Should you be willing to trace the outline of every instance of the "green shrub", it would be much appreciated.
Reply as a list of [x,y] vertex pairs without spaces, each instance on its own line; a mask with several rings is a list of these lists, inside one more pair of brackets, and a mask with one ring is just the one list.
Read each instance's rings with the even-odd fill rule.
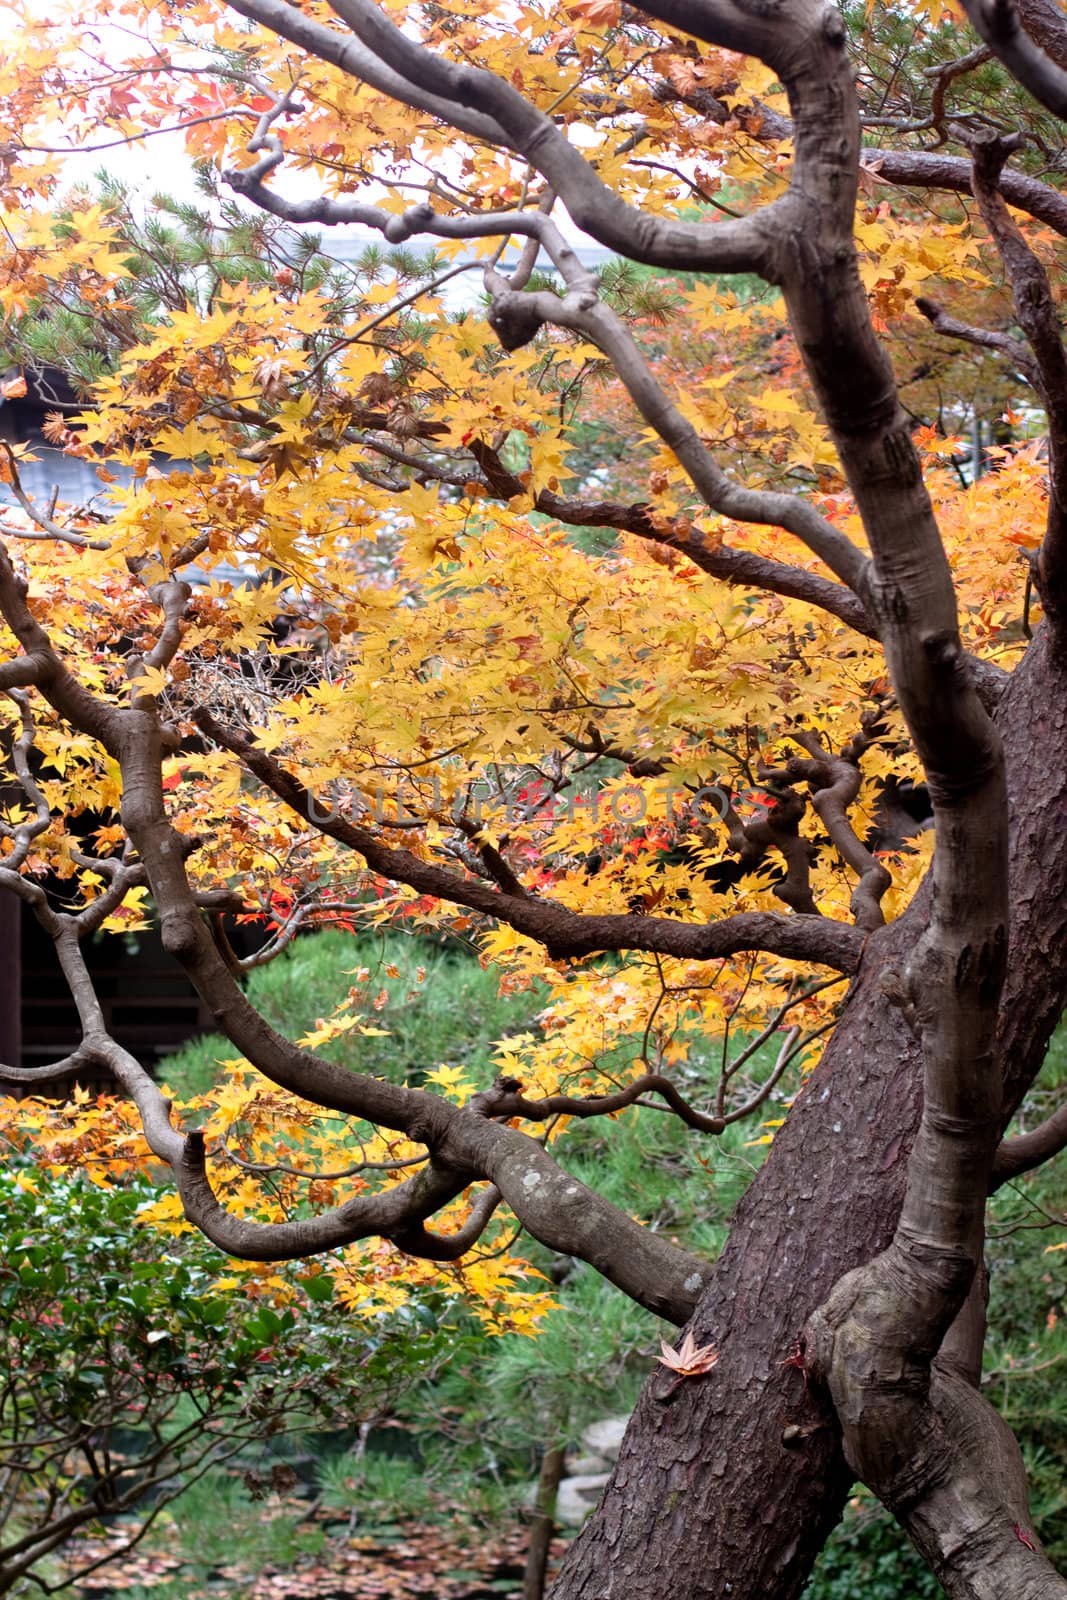
[[860,1490],[850,1501],[844,1517],[819,1558],[805,1593],[806,1600],[934,1600],[944,1592],[894,1521],[866,1490]]
[[349,1517],[352,1526],[426,1517],[434,1510],[432,1481],[422,1460],[412,1456],[398,1455],[375,1449],[364,1449],[326,1458],[318,1464],[317,1482],[320,1501],[326,1509]]
[[[339,930],[327,930],[298,939],[273,961],[250,972],[246,984],[249,999],[273,1026],[291,1038],[299,1038],[335,1009],[363,967],[368,970],[362,988],[368,1000],[367,1022],[389,1031],[385,1036],[346,1035],[321,1048],[323,1056],[357,1070],[418,1085],[424,1072],[444,1063],[469,1066],[481,1082],[492,1079],[492,1044],[509,1033],[522,1030],[546,1001],[538,988],[518,996],[500,994],[497,973],[483,968],[469,949],[456,943],[442,945],[395,932],[357,937]],[[220,1035],[210,1035],[190,1042],[160,1065],[160,1074],[179,1099],[209,1091],[218,1074],[218,1061],[234,1057],[235,1047]]]
[[[0,1594],[14,1592],[79,1529],[107,1518],[126,1516],[131,1539],[184,1489],[210,1474],[216,1485],[230,1481],[214,1469],[238,1459],[244,1472],[269,1474],[286,1457],[283,1442],[296,1429],[349,1427],[381,1408],[409,1382],[444,1363],[459,1335],[441,1315],[423,1316],[417,1300],[396,1315],[358,1324],[327,1298],[304,1297],[296,1268],[281,1301],[233,1292],[225,1283],[233,1264],[196,1232],[172,1238],[138,1219],[158,1193],[145,1179],[109,1189],[17,1161],[0,1171],[0,1209],[4,1230],[0,1288]],[[71,1573],[80,1566],[76,1546],[69,1555]],[[48,1583],[61,1582],[50,1566]]]
[[[1055,1566],[1067,1571],[1067,1248],[1067,1161],[1062,1156],[1002,1187],[990,1203],[986,1257],[990,1273],[989,1332],[983,1390],[1017,1435],[1027,1464],[1034,1526]],[[1033,1127],[1061,1102],[1067,1089],[1067,1027],[1060,1027],[1053,1039],[1040,1076],[1022,1108],[1021,1126]]]

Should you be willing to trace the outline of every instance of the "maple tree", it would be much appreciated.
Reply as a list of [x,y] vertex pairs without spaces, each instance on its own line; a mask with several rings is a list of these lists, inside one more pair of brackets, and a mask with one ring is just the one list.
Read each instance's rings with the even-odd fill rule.
[[[125,0],[22,17],[0,70],[5,256],[0,272],[10,393],[54,366],[81,383],[82,405],[48,419],[47,440],[97,471],[101,493],[83,507],[37,504],[22,487],[28,447],[7,445],[0,589],[13,778],[0,879],[45,926],[82,1019],[83,1041],[67,1061],[4,1076],[37,1089],[89,1066],[111,1072],[126,1102],[29,1114],[47,1158],[79,1153],[102,1180],[153,1154],[178,1185],[156,1220],[192,1224],[248,1264],[340,1251],[348,1305],[372,1316],[430,1282],[468,1296],[490,1326],[533,1329],[549,1298],[525,1272],[517,1226],[689,1332],[673,1377],[652,1376],[603,1504],[567,1558],[559,1596],[675,1593],[796,1595],[855,1475],[892,1510],[951,1594],[1063,1594],[1030,1529],[1018,1449],[979,1390],[987,1191],[1063,1146],[1065,1115],[1002,1143],[1067,998],[1064,937],[1064,360],[1056,288],[1067,210],[1056,180],[1067,27],[1047,0],[966,0],[978,47],[937,0],[842,14],[814,0],[761,8],[723,0],[576,0],[570,8],[279,0]],[[360,972],[335,1012],[294,1043],[249,1004],[240,977],[313,926],[388,923],[472,931],[508,986],[546,985],[540,1028],[500,1044],[493,1083],[430,1061],[364,1072],[331,1060],[331,1043],[376,1039],[374,975]],[[786,1086],[797,1092],[715,1267],[567,1172],[567,1123],[655,1103],[703,1137],[772,1108]],[[202,1103],[178,1109],[105,1028],[83,940],[151,917],[236,1051],[228,1073]],[[144,211],[120,186],[62,194],[63,156],[177,130],[197,164],[203,199]],[[989,451],[994,472],[967,482],[952,389],[963,380],[1022,437]],[[902,849],[893,802],[924,782],[935,827]],[[306,227],[343,223],[383,241],[338,264]],[[658,274],[584,267],[563,213],[603,247]],[[475,263],[485,303],[456,313],[442,291]],[[259,918],[267,943],[239,958],[226,917]]]

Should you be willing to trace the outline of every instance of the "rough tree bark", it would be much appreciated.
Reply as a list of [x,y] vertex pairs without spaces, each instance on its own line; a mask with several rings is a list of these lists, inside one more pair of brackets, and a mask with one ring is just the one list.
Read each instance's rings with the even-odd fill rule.
[[[888,1246],[897,1222],[921,1101],[920,1048],[882,982],[915,945],[929,915],[928,884],[902,918],[871,937],[843,1019],[733,1219],[730,1237],[692,1323],[697,1339],[718,1344],[721,1359],[708,1377],[675,1388],[655,1374],[646,1385],[603,1500],[571,1549],[552,1600],[654,1600],[668,1592],[679,1600],[790,1600],[800,1593],[818,1553],[839,1517],[852,1479],[830,1414],[816,1398],[793,1359],[807,1319],[842,1276]],[[1005,1122],[1039,1069],[1049,1037],[1067,1003],[1067,662],[1039,632],[999,703],[996,719],[1004,740],[1011,809],[1011,941],[998,1032],[1005,1063]]]

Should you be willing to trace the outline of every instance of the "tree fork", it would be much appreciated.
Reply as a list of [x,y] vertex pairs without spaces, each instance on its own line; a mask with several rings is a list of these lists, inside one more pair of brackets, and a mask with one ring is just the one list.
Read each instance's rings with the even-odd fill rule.
[[[553,1592],[553,1600],[662,1600],[663,1572],[670,1572],[671,1600],[795,1600],[841,1512],[852,1480],[832,1415],[817,1399],[794,1358],[804,1325],[840,1278],[889,1246],[901,1210],[909,1152],[920,1120],[921,1050],[883,980],[903,964],[925,928],[930,904],[928,881],[903,917],[870,937],[858,978],[831,1041],[739,1207],[730,1234],[692,1325],[695,1337],[719,1346],[720,1359],[712,1373],[681,1385],[665,1406],[645,1387],[602,1502],[572,1547]],[[997,1050],[1005,1065],[1005,1124],[1040,1067],[1049,1037],[1067,1002],[1067,838],[1061,822],[1067,803],[1067,667],[1042,629],[1014,674],[995,717],[1005,745],[1012,825],[1010,853],[1011,935],[997,1030]]]

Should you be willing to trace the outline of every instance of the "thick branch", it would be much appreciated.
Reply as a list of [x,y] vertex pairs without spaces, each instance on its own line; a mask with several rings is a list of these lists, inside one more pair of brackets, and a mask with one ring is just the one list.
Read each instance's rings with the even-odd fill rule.
[[[803,228],[789,238],[779,268],[791,324],[867,533],[874,567],[866,598],[877,620],[896,696],[927,775],[937,829],[931,917],[898,982],[903,1003],[922,1039],[924,1106],[921,1127],[909,1160],[906,1194],[891,1249],[840,1282],[809,1325],[814,1370],[833,1398],[849,1463],[910,1526],[934,1503],[943,1462],[930,1452],[929,1365],[966,1295],[980,1254],[987,1174],[998,1132],[1003,1090],[992,1044],[1007,947],[1008,818],[1003,753],[963,657],[952,577],[888,360],[875,335],[854,249],[854,218],[860,151],[859,121],[843,26],[827,16],[821,36],[793,65],[787,80],[796,129],[796,175],[809,203]],[[944,1530],[960,1543],[959,1527]]]
[[568,1173],[536,1142],[520,1132],[480,1118],[486,1133],[484,1170],[528,1231],[551,1249],[583,1259],[637,1303],[680,1326],[689,1319],[712,1272],[709,1263],[640,1224]]
[[1052,0],[1017,0],[1019,13],[1026,31],[1035,42],[1059,67],[1067,69],[1067,21],[1061,8]]
[[557,193],[577,225],[610,248],[649,263],[683,269],[762,273],[768,271],[768,238],[791,204],[788,195],[772,203],[761,216],[714,224],[688,224],[655,217],[632,208],[607,186],[556,125],[508,84],[489,72],[444,60],[406,36],[376,6],[356,0],[340,0],[332,7],[353,31],[350,36],[312,20],[284,0],[230,0],[233,9],[402,103],[427,112],[475,138],[509,150],[529,161]]
[[[889,150],[867,147],[862,153],[864,164],[872,173],[890,183],[903,187],[932,188],[966,194],[972,192],[972,163],[966,158],[934,151]],[[1067,195],[1047,184],[1008,166],[1001,175],[1000,189],[1009,204],[1067,237]]]
[[57,1062],[30,1068],[23,1068],[0,1064],[0,1083],[19,1088],[31,1093],[38,1087],[69,1085],[71,1078],[96,1065],[95,1053],[83,1044],[70,1054]]
[[540,941],[554,959],[587,955],[598,951],[630,949],[708,959],[752,949],[829,966],[838,971],[854,971],[864,942],[858,930],[822,917],[745,913],[710,924],[691,924],[633,914],[581,914],[535,895],[512,896],[384,842],[372,832],[343,817],[332,814],[324,817],[305,787],[243,733],[224,727],[203,707],[195,713],[194,720],[217,743],[236,754],[255,776],[311,826],[358,852],[373,871],[424,893],[485,913]]
[[46,659],[39,655],[27,653],[0,663],[0,690],[5,691],[14,687],[30,687],[37,683],[42,672],[46,667]]
[[1067,1101],[1045,1121],[1029,1132],[1003,1141],[997,1149],[991,1170],[990,1193],[1008,1181],[1042,1165],[1067,1148]]

